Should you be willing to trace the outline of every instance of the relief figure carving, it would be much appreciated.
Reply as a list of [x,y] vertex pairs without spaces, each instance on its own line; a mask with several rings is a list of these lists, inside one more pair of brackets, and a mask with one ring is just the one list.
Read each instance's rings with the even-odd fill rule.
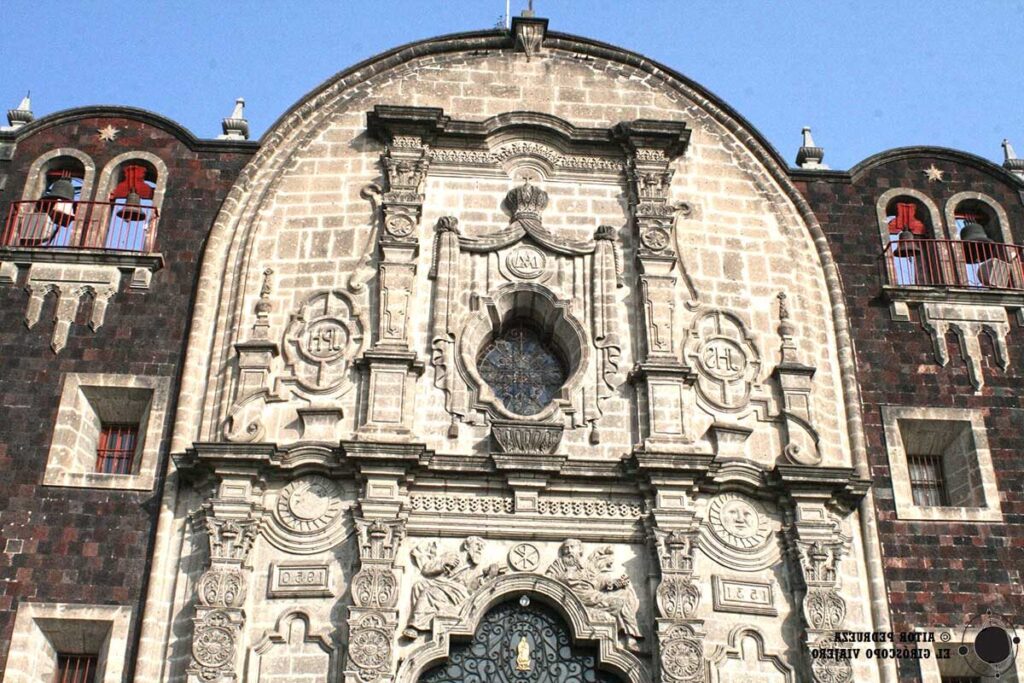
[[559,557],[547,568],[546,575],[567,584],[587,607],[605,612],[615,618],[618,632],[624,636],[628,648],[635,651],[639,649],[638,640],[643,639],[636,617],[639,606],[639,601],[628,576],[624,573],[613,577],[614,552],[610,546],[602,546],[593,551],[584,563],[582,542],[576,539],[566,539],[559,548]]
[[464,541],[461,547],[462,553],[451,551],[439,552],[435,542],[421,544],[412,551],[412,556],[423,577],[412,588],[412,607],[409,621],[404,633],[405,638],[415,639],[421,632],[429,632],[435,615],[453,613],[474,592],[508,570],[496,564],[483,566],[481,562],[485,543],[481,537],[471,536]]

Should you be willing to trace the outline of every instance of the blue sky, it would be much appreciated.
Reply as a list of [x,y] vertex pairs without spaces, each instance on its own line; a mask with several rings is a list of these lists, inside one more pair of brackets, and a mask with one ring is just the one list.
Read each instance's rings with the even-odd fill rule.
[[[1002,162],[1001,139],[1008,137],[1024,157],[1024,0],[781,2],[677,0],[535,0],[537,15],[549,17],[551,30],[586,36],[635,50],[684,73],[722,97],[764,133],[790,163],[796,154],[801,126],[810,125],[832,168],[847,168],[870,154],[897,146],[927,144],[957,148]],[[0,19],[7,29],[0,45],[0,110],[12,107],[31,88],[36,116],[75,106],[115,103],[140,107],[174,118],[201,137],[215,137],[236,96],[245,96],[253,137],[259,136],[302,95],[348,65],[400,44],[445,33],[494,27],[504,14],[505,0],[251,1],[170,1],[77,0],[71,3],[40,3],[36,0],[0,0]],[[512,1],[513,13],[525,7],[525,0]]]

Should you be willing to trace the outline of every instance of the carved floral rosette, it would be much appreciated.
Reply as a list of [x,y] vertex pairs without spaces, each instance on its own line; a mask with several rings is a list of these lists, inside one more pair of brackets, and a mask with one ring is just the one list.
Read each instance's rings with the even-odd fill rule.
[[238,627],[228,612],[223,610],[212,610],[197,618],[192,643],[192,655],[193,661],[189,672],[206,681],[212,681],[228,674],[232,675],[236,656]]
[[703,644],[701,640],[692,630],[685,626],[679,625],[671,628],[661,636],[660,657],[660,667],[665,680],[682,683],[688,683],[705,680]]
[[360,679],[367,682],[376,680],[390,671],[393,649],[392,641],[393,635],[393,628],[382,615],[371,613],[362,617],[350,631],[348,654],[350,663],[355,665]]

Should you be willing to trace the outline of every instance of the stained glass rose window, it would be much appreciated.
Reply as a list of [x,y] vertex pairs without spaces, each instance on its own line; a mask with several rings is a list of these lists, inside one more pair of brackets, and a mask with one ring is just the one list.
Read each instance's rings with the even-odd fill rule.
[[504,327],[494,339],[482,349],[478,364],[480,375],[508,410],[520,415],[533,415],[542,411],[554,398],[568,377],[566,365],[557,351],[547,345],[538,333],[526,323],[513,323]]

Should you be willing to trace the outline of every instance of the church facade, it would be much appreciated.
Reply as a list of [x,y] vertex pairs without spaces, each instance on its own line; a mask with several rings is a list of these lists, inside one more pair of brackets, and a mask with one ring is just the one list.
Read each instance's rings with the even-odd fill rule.
[[0,202],[6,221],[0,256],[3,336],[0,508],[0,657],[6,681],[315,682],[598,681],[678,683],[1017,680],[1024,672],[1018,636],[1024,629],[1023,459],[1024,165],[1007,145],[1004,166],[942,148],[903,148],[871,157],[847,172],[828,170],[808,131],[793,168],[742,117],[699,85],[635,53],[549,30],[545,19],[519,17],[505,30],[453,35],[401,47],[337,74],[290,109],[257,144],[238,106],[218,140],[200,140],[163,117],[127,108],[75,109],[34,120],[24,104],[0,133]]

